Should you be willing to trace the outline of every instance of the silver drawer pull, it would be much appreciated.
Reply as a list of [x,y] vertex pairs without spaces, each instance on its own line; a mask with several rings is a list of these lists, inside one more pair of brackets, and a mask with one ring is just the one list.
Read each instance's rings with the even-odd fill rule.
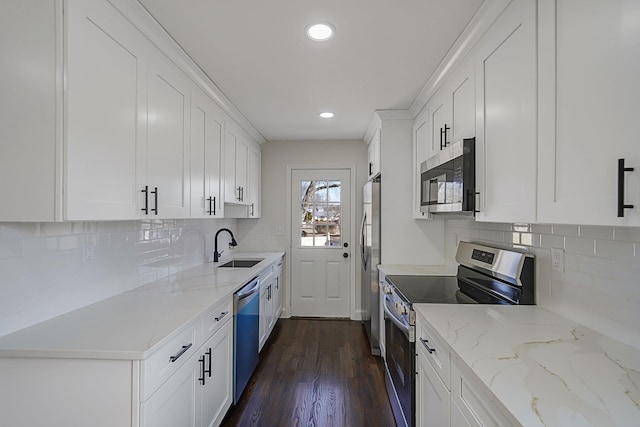
[[428,352],[430,354],[434,353],[436,350],[429,347],[428,342],[428,340],[423,340],[425,339],[421,338],[420,339],[421,342]]
[[219,316],[214,318],[216,321],[219,321],[226,316],[229,312],[227,311],[224,312],[222,312]]
[[192,345],[192,343],[187,344],[189,345],[182,346],[182,349],[175,355],[170,357],[170,360],[172,363],[178,360]]

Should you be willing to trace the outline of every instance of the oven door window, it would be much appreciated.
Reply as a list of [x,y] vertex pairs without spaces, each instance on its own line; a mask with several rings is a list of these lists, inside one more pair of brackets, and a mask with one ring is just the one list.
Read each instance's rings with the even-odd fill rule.
[[409,338],[409,334],[407,330],[403,330],[391,319],[394,307],[393,303],[385,298],[385,329],[386,351],[386,360],[387,368],[391,377],[395,391],[398,396],[404,415],[410,426],[412,418],[414,397],[413,389],[415,366],[415,343],[411,342]]

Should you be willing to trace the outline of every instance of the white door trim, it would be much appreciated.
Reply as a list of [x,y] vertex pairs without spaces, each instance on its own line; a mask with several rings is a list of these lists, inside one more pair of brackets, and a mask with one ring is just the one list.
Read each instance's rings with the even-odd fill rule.
[[314,163],[310,164],[293,164],[287,165],[286,177],[285,218],[285,235],[287,243],[287,247],[285,251],[287,261],[286,276],[286,281],[287,285],[285,291],[283,313],[282,317],[291,317],[292,296],[291,289],[292,265],[292,242],[291,227],[292,223],[291,210],[292,170],[335,169],[349,169],[351,172],[351,194],[350,201],[352,208],[350,223],[349,243],[351,247],[351,252],[352,262],[349,263],[350,267],[349,275],[350,281],[350,304],[349,315],[351,320],[357,320],[356,307],[356,263],[355,250],[357,245],[353,246],[356,241],[356,218],[360,211],[356,203],[357,199],[356,191],[357,169],[355,163]]

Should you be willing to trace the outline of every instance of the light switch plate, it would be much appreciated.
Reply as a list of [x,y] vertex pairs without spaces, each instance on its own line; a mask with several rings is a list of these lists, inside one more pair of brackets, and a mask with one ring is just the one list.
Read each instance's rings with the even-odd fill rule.
[[552,271],[560,272],[564,272],[564,250],[557,248],[551,248],[551,267]]

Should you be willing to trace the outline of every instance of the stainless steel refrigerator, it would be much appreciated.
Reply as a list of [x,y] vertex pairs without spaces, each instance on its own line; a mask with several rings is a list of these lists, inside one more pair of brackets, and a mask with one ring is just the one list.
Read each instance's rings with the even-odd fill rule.
[[361,249],[362,263],[361,282],[362,299],[361,303],[362,313],[362,320],[368,335],[372,355],[380,355],[380,344],[379,340],[380,334],[379,293],[378,270],[377,266],[380,262],[380,177],[378,175],[363,186],[363,216],[361,226]]

